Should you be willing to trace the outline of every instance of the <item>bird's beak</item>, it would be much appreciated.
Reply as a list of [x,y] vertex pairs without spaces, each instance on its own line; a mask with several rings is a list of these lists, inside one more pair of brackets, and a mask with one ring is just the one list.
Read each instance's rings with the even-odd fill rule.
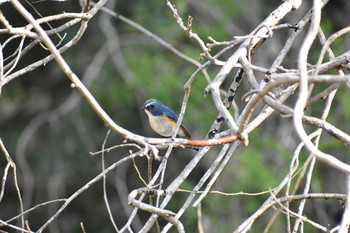
[[144,110],[145,108],[143,105],[140,109],[140,110]]

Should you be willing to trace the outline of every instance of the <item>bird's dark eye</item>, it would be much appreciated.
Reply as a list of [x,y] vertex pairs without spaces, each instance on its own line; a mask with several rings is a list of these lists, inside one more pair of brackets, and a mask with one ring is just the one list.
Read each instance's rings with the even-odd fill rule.
[[146,107],[149,109],[153,109],[155,107],[153,106],[155,105],[151,104]]

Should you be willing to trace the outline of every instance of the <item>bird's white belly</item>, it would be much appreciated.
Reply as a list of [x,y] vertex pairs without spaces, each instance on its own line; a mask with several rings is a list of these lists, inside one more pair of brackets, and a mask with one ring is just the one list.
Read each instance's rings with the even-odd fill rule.
[[150,125],[155,132],[161,135],[166,137],[170,137],[172,135],[173,129],[173,124],[165,119],[161,116],[149,116],[149,121]]

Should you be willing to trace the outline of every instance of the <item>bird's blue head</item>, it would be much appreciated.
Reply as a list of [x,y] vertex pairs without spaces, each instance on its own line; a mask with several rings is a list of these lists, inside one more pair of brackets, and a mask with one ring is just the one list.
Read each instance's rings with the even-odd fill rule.
[[177,117],[174,111],[168,107],[164,105],[161,101],[154,99],[148,99],[144,104],[141,109],[145,110],[147,114],[148,111],[152,116],[161,116],[164,114],[174,119],[177,119]]

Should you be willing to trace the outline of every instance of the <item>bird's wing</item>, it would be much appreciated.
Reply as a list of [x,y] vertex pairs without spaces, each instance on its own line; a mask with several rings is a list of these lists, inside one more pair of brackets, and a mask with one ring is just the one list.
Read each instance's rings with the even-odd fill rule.
[[[183,137],[181,138],[191,139],[191,137],[189,132],[186,127],[185,127],[182,123],[178,132],[178,136]],[[173,121],[174,127],[178,119],[176,113],[171,109],[167,107],[166,108],[166,112],[165,110],[166,115],[169,119]]]
[[178,119],[176,114],[173,110],[168,107],[165,106],[164,113],[170,118],[176,122],[174,123],[176,123]]
[[183,135],[182,135],[178,135],[187,139],[191,139],[191,136],[189,132],[186,127],[182,124],[181,123],[180,129],[178,133],[179,134],[180,134],[180,132],[181,130]]

